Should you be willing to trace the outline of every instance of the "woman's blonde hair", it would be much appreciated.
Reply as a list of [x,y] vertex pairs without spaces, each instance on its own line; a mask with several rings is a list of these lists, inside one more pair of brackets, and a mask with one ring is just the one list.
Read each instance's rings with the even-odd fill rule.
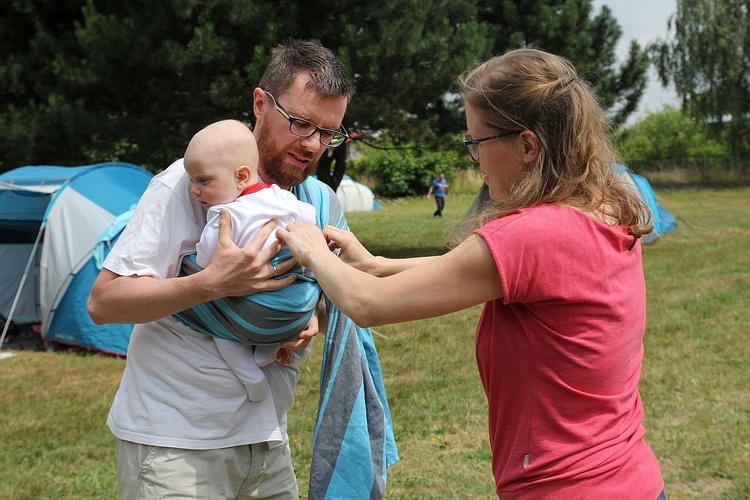
[[634,236],[639,237],[652,231],[652,216],[648,208],[635,193],[619,181],[613,167],[617,160],[609,135],[611,126],[590,86],[579,78],[573,65],[565,59],[537,49],[517,49],[493,58],[464,74],[458,82],[464,101],[484,123],[499,133],[530,131],[539,139],[540,153],[502,200],[491,200],[476,217],[462,223],[454,241],[460,241],[474,229],[493,219],[501,217],[513,210],[543,204],[565,204],[589,213],[597,213],[615,224],[627,227]]

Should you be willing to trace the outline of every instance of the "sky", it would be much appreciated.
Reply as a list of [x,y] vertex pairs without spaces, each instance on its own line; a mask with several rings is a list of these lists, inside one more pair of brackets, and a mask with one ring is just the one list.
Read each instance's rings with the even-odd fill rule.
[[[622,63],[626,58],[630,42],[635,39],[643,49],[658,38],[667,38],[667,22],[669,17],[676,12],[676,0],[593,0],[594,14],[600,13],[602,5],[607,5],[623,31],[623,35],[618,42],[617,51],[618,62]],[[666,103],[679,108],[679,99],[673,90],[663,88],[658,80],[655,70],[651,67],[648,72],[648,85],[636,112],[630,116],[627,123],[631,124],[651,112],[659,111]]]

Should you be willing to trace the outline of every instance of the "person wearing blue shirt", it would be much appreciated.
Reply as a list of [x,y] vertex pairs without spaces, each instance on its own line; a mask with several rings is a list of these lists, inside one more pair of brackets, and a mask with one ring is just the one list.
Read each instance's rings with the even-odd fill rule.
[[446,189],[448,185],[444,172],[440,172],[437,178],[432,181],[426,197],[434,195],[436,201],[437,209],[433,214],[434,217],[442,217],[442,212],[444,208],[445,202]]

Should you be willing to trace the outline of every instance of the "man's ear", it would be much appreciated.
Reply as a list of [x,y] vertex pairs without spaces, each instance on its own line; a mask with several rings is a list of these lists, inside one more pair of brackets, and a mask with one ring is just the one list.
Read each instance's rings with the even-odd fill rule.
[[536,134],[528,129],[519,134],[519,138],[521,139],[522,157],[523,162],[528,165],[536,161],[540,153],[540,143]]
[[253,113],[257,120],[259,116],[261,116],[266,108],[266,95],[264,91],[260,87],[256,87],[253,92]]

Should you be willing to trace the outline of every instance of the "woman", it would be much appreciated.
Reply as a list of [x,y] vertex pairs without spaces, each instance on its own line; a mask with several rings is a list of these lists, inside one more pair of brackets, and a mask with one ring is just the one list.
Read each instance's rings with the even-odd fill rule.
[[[646,298],[639,237],[651,231],[650,213],[635,194],[617,182],[611,166],[615,160],[604,115],[590,87],[579,78],[569,61],[538,50],[518,49],[479,65],[459,80],[465,104],[468,134],[464,141],[472,161],[478,162],[493,201],[473,220],[462,223],[458,245],[444,256],[402,260],[374,257],[348,232],[295,223],[278,232],[301,264],[312,268],[326,295],[358,324],[368,326],[434,317],[484,303],[475,338],[477,364],[489,404],[489,430],[497,495],[503,498],[649,499],[666,498],[658,460],[644,440],[643,407],[637,386],[641,370],[646,319]],[[328,247],[341,249],[338,258]]]

